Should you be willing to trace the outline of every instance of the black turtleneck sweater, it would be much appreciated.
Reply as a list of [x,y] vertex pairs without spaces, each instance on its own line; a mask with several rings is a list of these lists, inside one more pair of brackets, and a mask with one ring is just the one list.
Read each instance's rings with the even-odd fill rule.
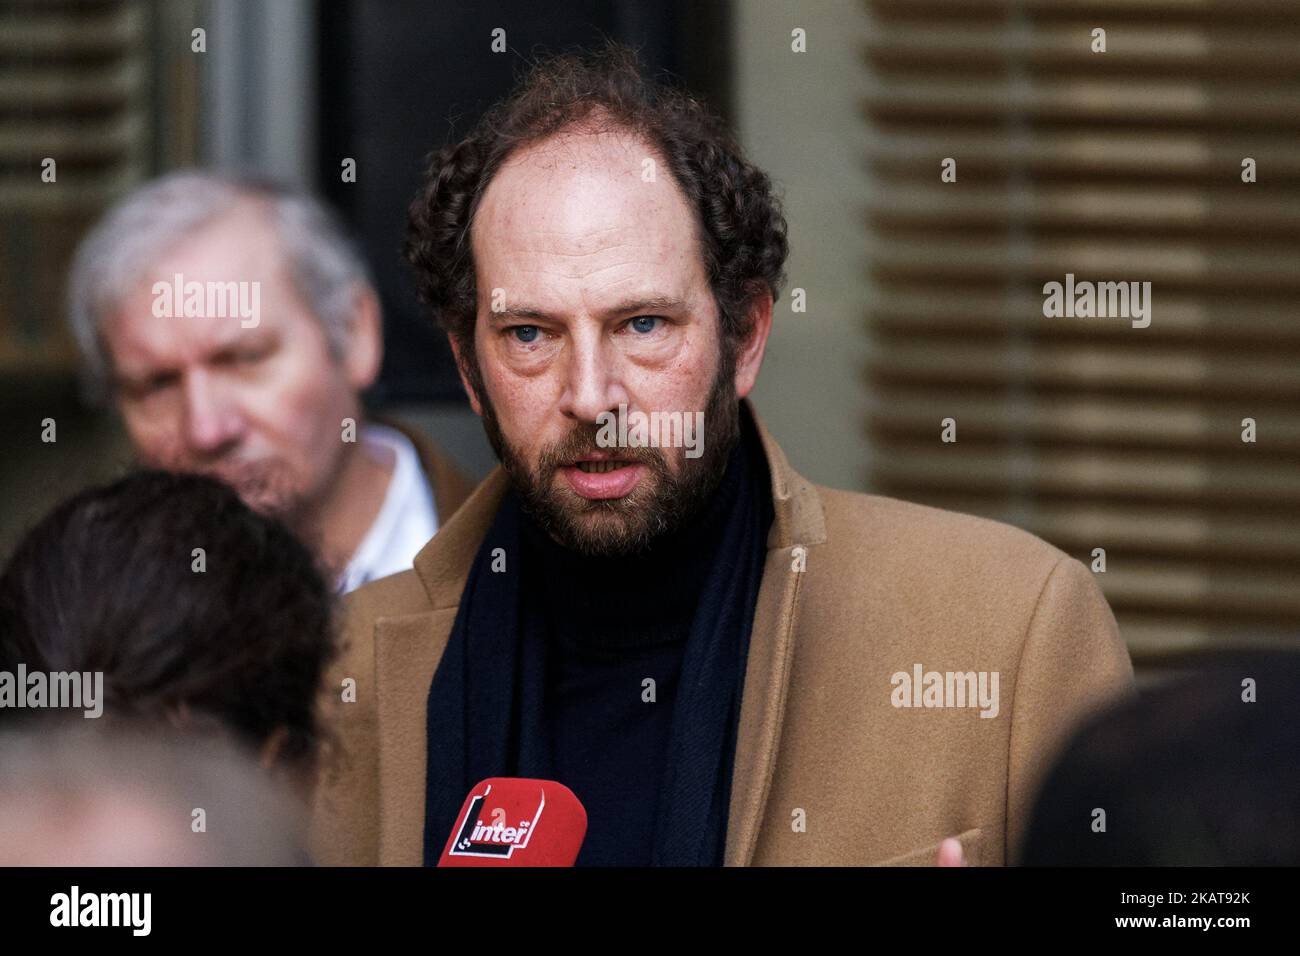
[[[617,559],[586,557],[561,547],[526,517],[522,528],[527,568],[523,581],[525,607],[541,610],[547,641],[544,714],[556,777],[573,790],[588,812],[588,830],[577,865],[649,865],[656,817],[684,650],[710,563],[715,560],[720,534],[737,499],[740,482],[754,480],[752,457],[741,440],[731,455],[725,475],[699,517],[643,555]],[[652,702],[646,680],[654,681]]]

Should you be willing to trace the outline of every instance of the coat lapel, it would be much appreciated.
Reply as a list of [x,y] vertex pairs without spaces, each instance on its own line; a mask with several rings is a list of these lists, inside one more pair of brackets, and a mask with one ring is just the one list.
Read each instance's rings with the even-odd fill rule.
[[452,608],[425,613],[380,619],[375,626],[376,690],[378,697],[379,865],[422,865],[425,794],[427,697],[433,677],[457,611]]
[[757,603],[746,668],[734,763],[724,866],[746,866],[751,864],[775,769],[792,661],[803,572],[796,569],[799,548],[808,549],[825,540],[825,522],[820,500],[813,485],[791,469],[783,453],[746,400],[745,404],[757,427],[767,459],[772,481],[774,520],[768,539],[768,554]]
[[498,467],[478,488],[414,559],[414,568],[426,592],[430,609],[420,613],[378,618],[374,635],[378,728],[379,818],[379,864],[419,866],[422,862],[427,754],[426,724],[428,691],[448,639],[471,563],[492,521],[508,481]]

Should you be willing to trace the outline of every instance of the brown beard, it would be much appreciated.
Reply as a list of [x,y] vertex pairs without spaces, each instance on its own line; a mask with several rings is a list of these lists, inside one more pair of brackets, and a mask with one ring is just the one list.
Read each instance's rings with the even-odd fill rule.
[[678,472],[672,472],[662,449],[650,447],[619,448],[620,457],[643,464],[648,469],[631,493],[619,499],[584,500],[558,479],[559,468],[586,454],[608,451],[597,444],[597,423],[577,423],[565,438],[542,449],[536,470],[532,469],[505,438],[485,389],[477,388],[486,434],[526,512],[560,545],[586,555],[606,557],[626,556],[644,552],[656,541],[689,523],[702,509],[721,480],[732,451],[739,438],[739,403],[734,390],[734,359],[724,343],[723,356],[706,401],[702,455],[694,459],[686,458],[682,449],[671,450],[680,455]]

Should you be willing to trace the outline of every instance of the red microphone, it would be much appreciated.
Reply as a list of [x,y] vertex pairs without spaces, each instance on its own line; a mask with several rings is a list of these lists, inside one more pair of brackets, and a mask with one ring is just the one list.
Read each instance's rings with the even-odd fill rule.
[[437,866],[570,867],[574,865],[585,836],[587,821],[585,809],[570,789],[555,781],[517,778],[487,778],[472,788],[464,804]]

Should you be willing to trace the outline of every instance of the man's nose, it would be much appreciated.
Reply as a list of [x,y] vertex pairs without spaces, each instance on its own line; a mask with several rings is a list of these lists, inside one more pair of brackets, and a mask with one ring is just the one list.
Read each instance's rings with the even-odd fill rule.
[[595,424],[599,415],[607,411],[617,411],[619,404],[628,404],[628,396],[623,384],[623,368],[615,349],[606,348],[601,335],[573,336],[570,343],[566,383],[560,406],[563,414],[573,420]]
[[217,453],[237,441],[242,432],[242,418],[232,396],[207,372],[200,370],[187,374],[185,386],[184,438],[190,450],[203,454]]

